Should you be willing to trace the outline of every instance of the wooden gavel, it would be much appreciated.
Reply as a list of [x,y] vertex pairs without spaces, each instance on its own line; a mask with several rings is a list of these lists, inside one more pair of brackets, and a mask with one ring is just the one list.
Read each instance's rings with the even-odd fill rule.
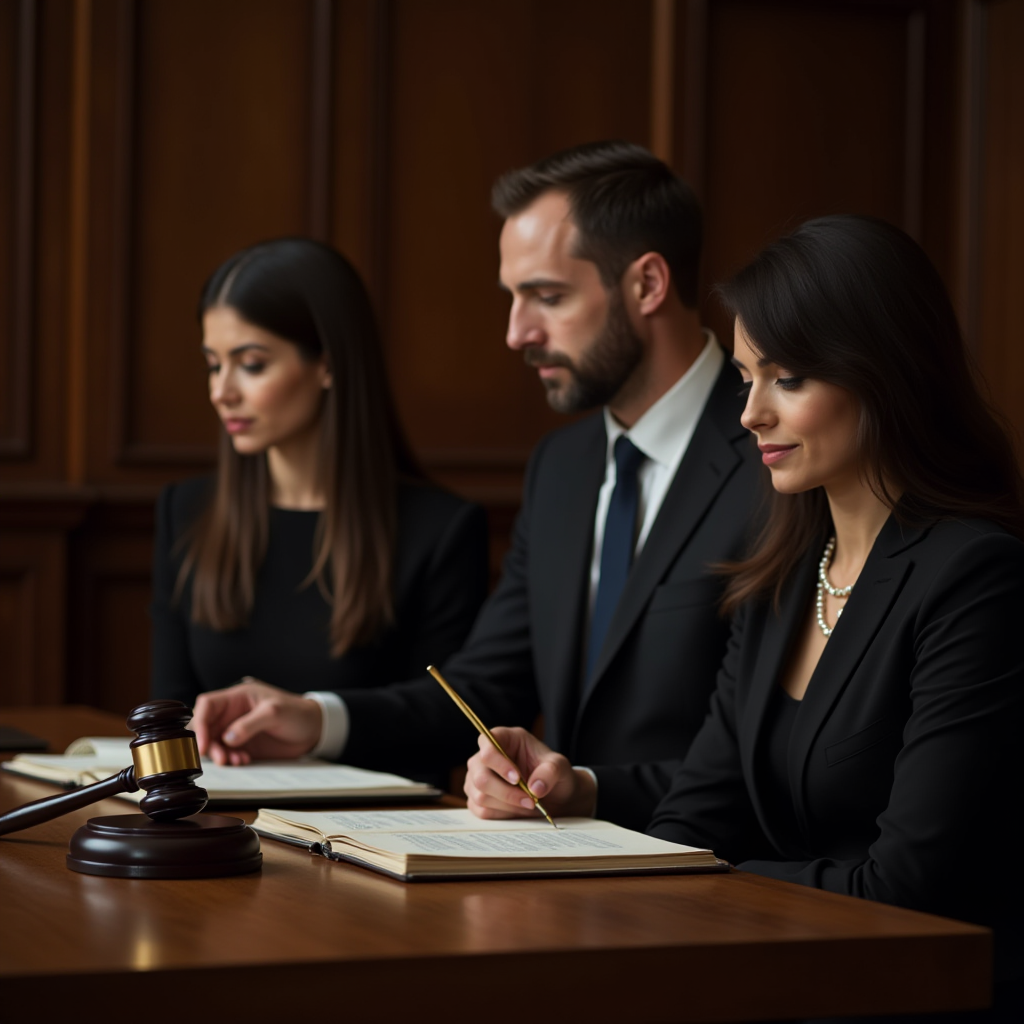
[[201,812],[208,802],[208,793],[194,781],[202,772],[195,734],[186,728],[192,716],[191,709],[176,700],[155,700],[140,705],[131,712],[127,720],[128,727],[138,735],[130,744],[133,764],[112,777],[73,792],[37,800],[0,816],[0,835],[28,828],[108,797],[137,791],[140,787],[146,791],[140,802],[140,808],[152,821],[169,822]]
[[261,869],[262,859],[258,837],[239,817],[200,813],[208,802],[208,792],[193,781],[203,773],[194,732],[187,729],[192,710],[176,700],[155,700],[134,708],[126,722],[138,737],[130,743],[133,764],[112,777],[71,793],[41,799],[0,816],[0,835],[31,827],[110,796],[145,790],[139,805],[144,814],[125,814],[91,818],[72,835],[65,866],[78,873],[125,878],[204,878],[246,874]]

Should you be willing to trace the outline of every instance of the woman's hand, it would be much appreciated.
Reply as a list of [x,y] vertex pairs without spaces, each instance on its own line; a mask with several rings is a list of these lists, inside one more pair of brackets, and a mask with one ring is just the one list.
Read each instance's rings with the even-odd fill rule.
[[465,788],[469,809],[480,818],[530,817],[539,814],[530,798],[516,785],[521,774],[525,777],[529,787],[552,816],[593,816],[596,804],[596,783],[588,771],[573,768],[564,756],[553,751],[524,729],[498,727],[491,731],[512,760],[502,757],[486,737],[479,736],[479,752],[468,760]]
[[255,759],[292,759],[308,753],[318,742],[321,730],[321,708],[316,701],[280,689],[251,677],[245,677],[240,683],[222,690],[202,693],[196,699],[191,727],[195,732],[200,753],[210,757],[217,765],[244,765]]

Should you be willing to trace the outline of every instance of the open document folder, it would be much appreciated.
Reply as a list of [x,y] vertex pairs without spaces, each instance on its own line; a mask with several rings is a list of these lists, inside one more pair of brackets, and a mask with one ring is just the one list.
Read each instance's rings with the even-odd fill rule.
[[[279,803],[353,803],[389,800],[415,801],[440,796],[436,788],[395,775],[335,764],[311,758],[285,761],[267,761],[241,766],[219,766],[203,757],[201,774],[195,782],[209,793],[210,806],[255,806],[272,801]],[[92,784],[115,774],[133,762],[128,738],[86,737],[73,742],[63,755],[21,754],[0,766],[7,771],[71,788]],[[141,791],[119,795],[137,803],[145,793]]]
[[482,821],[464,809],[305,812],[261,808],[252,827],[263,836],[302,847],[330,859],[354,863],[404,881],[415,881],[579,875],[677,873],[729,870],[712,852],[667,842],[594,819],[560,818],[557,832],[542,818]]

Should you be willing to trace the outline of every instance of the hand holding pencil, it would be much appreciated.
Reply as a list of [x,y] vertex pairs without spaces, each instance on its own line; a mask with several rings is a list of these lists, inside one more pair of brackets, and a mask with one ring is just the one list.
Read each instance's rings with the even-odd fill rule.
[[[465,788],[469,809],[480,818],[505,818],[529,816],[541,812],[552,822],[552,816],[593,816],[596,800],[596,788],[593,777],[584,769],[574,769],[565,757],[549,748],[528,731],[517,727],[488,729],[475,713],[471,715],[462,709],[480,733],[479,752],[469,759]],[[432,666],[428,670],[461,708],[465,703]]]
[[[466,703],[441,675],[439,671],[430,664],[426,669],[442,687],[473,724],[481,735],[507,760],[511,761],[496,738]],[[537,797],[523,780],[520,773],[516,783],[553,827],[558,828],[554,821],[542,805]]]

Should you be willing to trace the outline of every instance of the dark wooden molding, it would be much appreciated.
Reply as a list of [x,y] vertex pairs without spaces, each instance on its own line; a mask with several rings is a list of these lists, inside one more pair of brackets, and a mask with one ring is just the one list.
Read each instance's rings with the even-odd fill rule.
[[371,58],[369,101],[370,140],[367,149],[367,174],[370,216],[369,235],[369,275],[368,288],[373,299],[382,338],[386,344],[388,323],[387,310],[387,287],[389,255],[388,234],[390,226],[389,208],[391,176],[390,172],[391,86],[390,82],[393,21],[392,0],[373,0],[369,43]]
[[116,17],[112,207],[112,247],[110,259],[111,314],[110,335],[110,391],[109,450],[112,463],[120,467],[187,466],[200,470],[215,463],[215,448],[205,445],[151,443],[135,439],[131,403],[134,369],[132,329],[134,314],[133,295],[135,291],[135,234],[137,215],[137,175],[138,115],[136,99],[139,53],[139,28],[140,6],[138,0],[117,0]]
[[216,445],[170,444],[128,441],[118,449],[117,464],[124,466],[188,466],[200,471],[204,468],[212,468],[216,462]]
[[682,63],[684,84],[683,135],[683,153],[680,171],[700,198],[704,198],[704,184],[706,172],[707,146],[706,126],[708,19],[707,0],[686,0],[685,47]]
[[504,471],[512,470],[521,472],[525,469],[530,453],[530,449],[517,450],[453,449],[426,449],[418,453],[423,464],[430,468],[441,470],[455,469],[463,471],[475,471],[485,473],[491,471]]
[[69,531],[77,527],[83,520],[89,506],[86,500],[67,497],[55,498],[47,497],[24,497],[12,499],[0,494],[0,527],[7,531]]
[[0,539],[0,587],[14,589],[17,623],[11,635],[4,636],[5,702],[17,705],[60,703],[64,700],[66,564],[66,533],[60,529],[48,531],[37,526],[19,533],[5,529]]
[[[131,428],[130,393],[132,362],[129,335],[131,321],[133,284],[132,263],[132,243],[135,190],[135,114],[136,61],[138,45],[136,0],[117,0],[113,175],[111,276],[110,373],[110,455],[114,464],[123,465],[130,444]],[[143,448],[131,462],[146,462],[144,446],[134,446]]]
[[966,7],[962,54],[964,91],[961,103],[961,128],[958,278],[958,310],[966,342],[974,352],[978,350],[981,327],[981,309],[980,302],[982,191],[984,166],[987,44],[988,30],[988,0],[970,0]]
[[5,591],[11,596],[14,614],[5,624],[11,632],[4,636],[4,667],[5,673],[4,704],[22,706],[42,702],[36,692],[39,686],[38,644],[40,594],[46,588],[41,585],[39,567],[31,557],[11,557],[0,545],[0,595]]
[[127,699],[127,708],[145,698],[149,682],[149,628],[147,617],[151,580],[154,503],[130,500],[122,493],[118,502],[95,501],[89,508],[81,524],[67,536],[68,585],[67,660],[77,668],[67,681],[67,699],[120,710],[129,693],[136,699]]
[[906,63],[907,79],[905,102],[905,124],[903,227],[910,236],[920,241],[923,215],[925,107],[926,39],[926,13],[922,7],[909,12],[906,25],[907,39]]
[[86,519],[112,523],[117,527],[152,528],[155,506],[160,489],[159,485],[127,485],[87,486],[59,483],[0,483],[0,530],[58,531],[69,532],[79,527]]
[[335,19],[334,0],[311,0],[310,87],[309,209],[307,231],[311,237],[326,241],[330,236],[332,209],[332,144],[334,65],[334,25]]
[[16,47],[13,174],[13,299],[8,321],[11,332],[10,373],[6,383],[6,403],[10,413],[6,434],[0,435],[0,459],[26,459],[32,454],[34,401],[33,344],[35,273],[35,200],[37,89],[37,0],[18,0],[18,31]]
[[678,0],[651,0],[652,5],[651,58],[651,152],[670,166],[673,161],[673,151],[675,112],[676,31],[675,26]]
[[[149,687],[149,638],[145,631],[134,631],[126,645],[119,647],[122,660],[127,650],[132,652],[127,665],[115,663],[104,657],[104,645],[101,640],[106,625],[108,634],[112,616],[103,610],[104,600],[120,590],[151,589],[151,570],[149,560],[143,560],[133,568],[130,558],[112,556],[109,550],[105,551],[106,557],[113,560],[113,564],[104,564],[85,556],[77,548],[72,557],[69,584],[69,601],[80,609],[75,617],[69,620],[67,642],[68,656],[78,669],[66,682],[66,700],[124,713],[132,706],[147,698]],[[89,539],[103,549],[109,548],[109,542],[95,535]],[[130,694],[118,701],[117,694]]]
[[91,305],[90,277],[91,183],[91,151],[93,39],[92,34],[93,9],[90,0],[81,0],[73,7],[72,34],[71,160],[68,246],[69,258],[67,344],[67,413],[66,428],[67,474],[70,481],[82,483],[87,477],[87,445],[88,385],[86,378],[88,339],[88,321]]

